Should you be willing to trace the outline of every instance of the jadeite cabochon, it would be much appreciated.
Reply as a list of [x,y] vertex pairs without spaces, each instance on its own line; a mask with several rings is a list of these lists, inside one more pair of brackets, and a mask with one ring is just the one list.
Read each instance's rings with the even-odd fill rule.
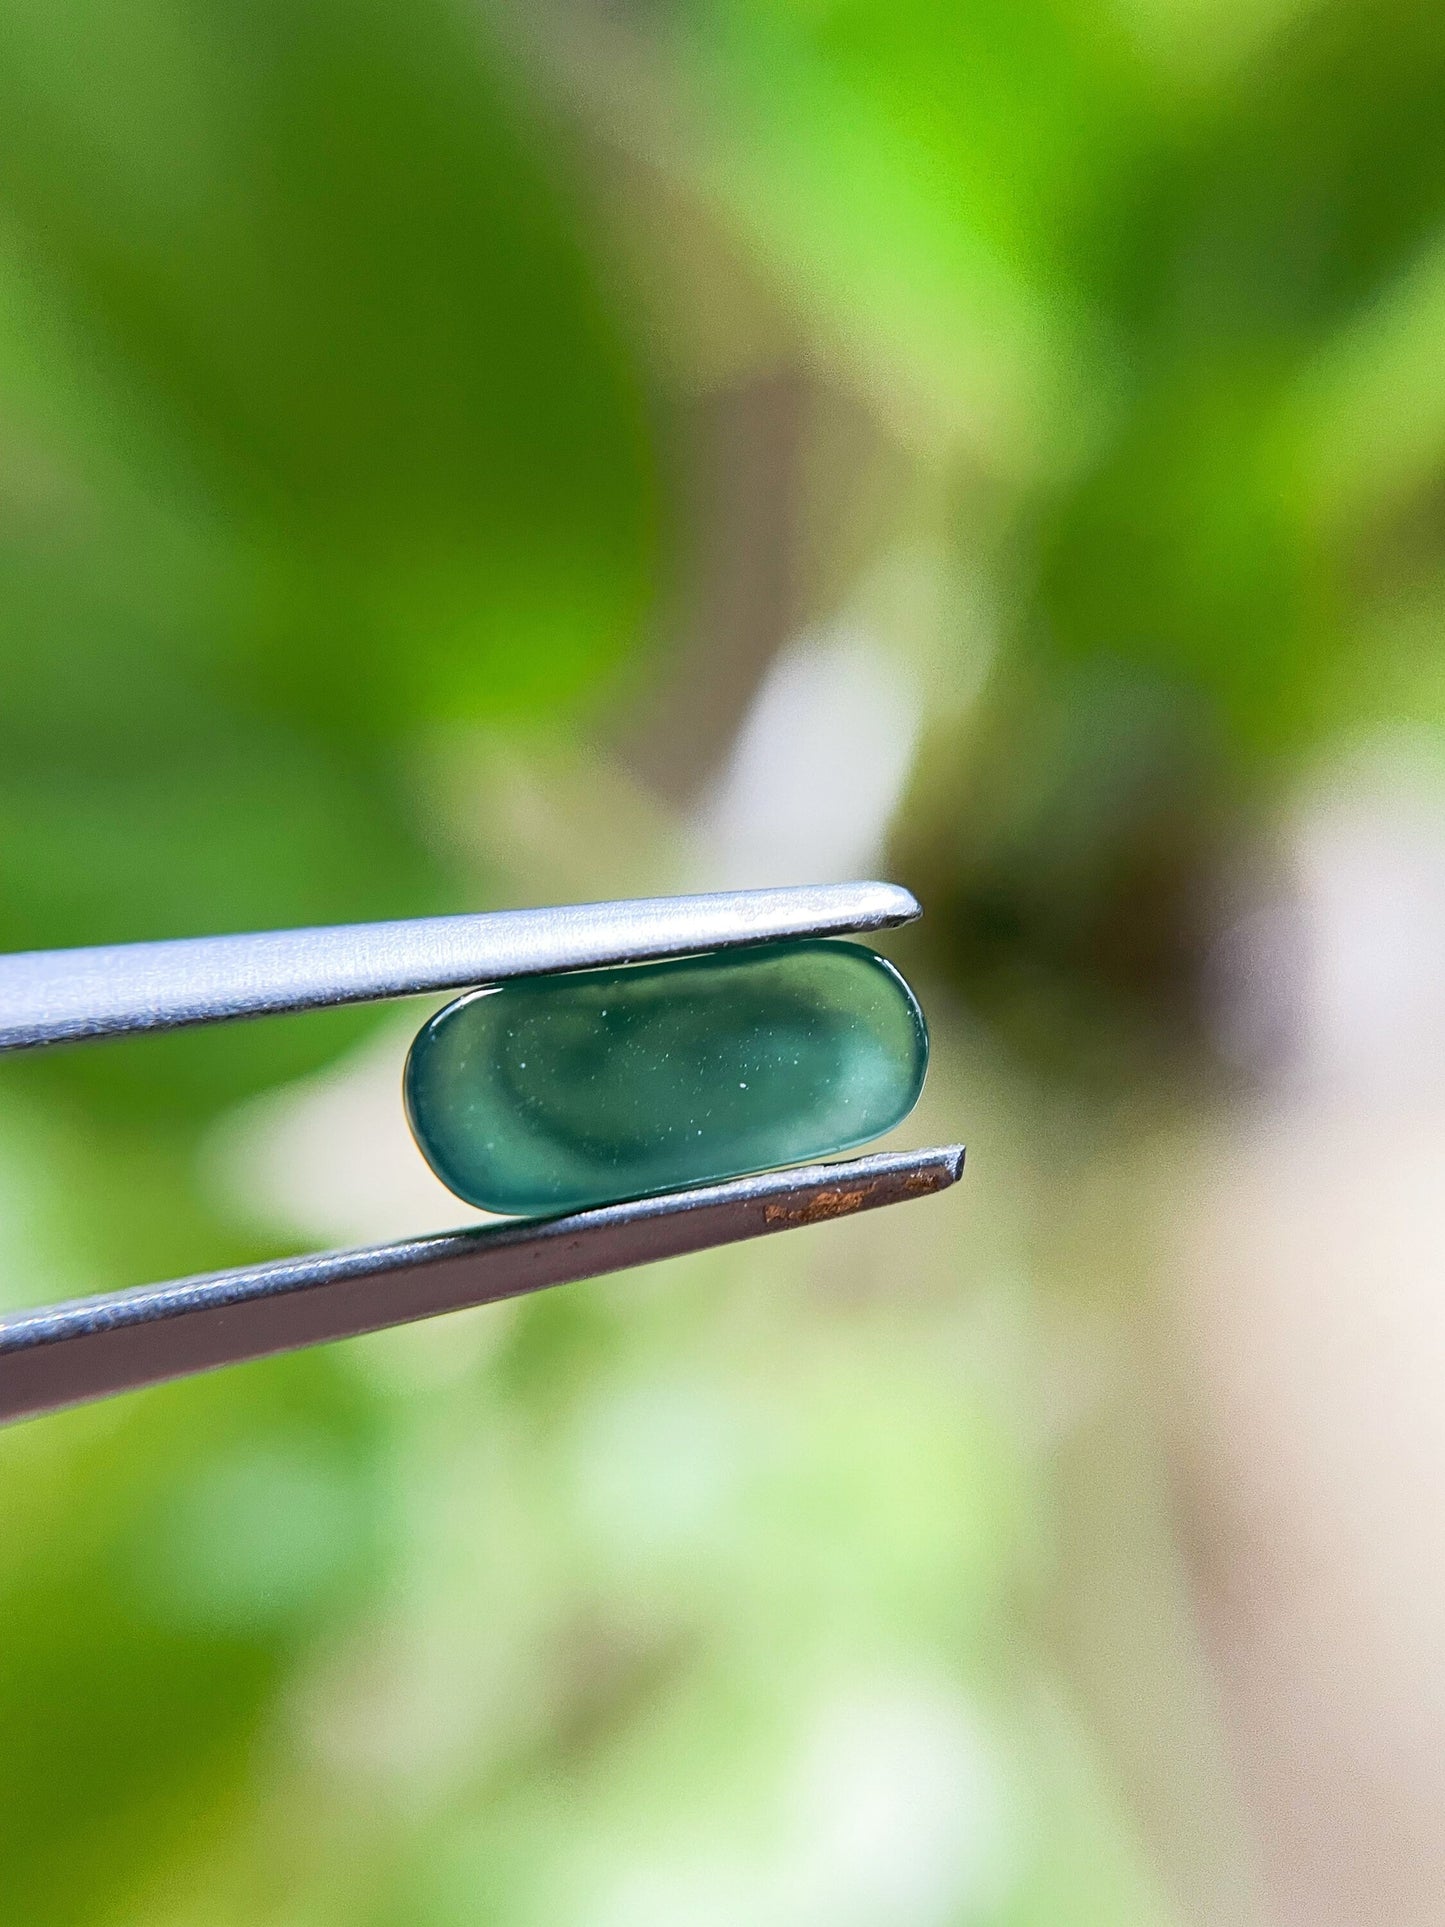
[[815,1158],[854,1147],[890,1129],[913,1109],[929,1059],[927,1026],[912,991],[891,963],[859,944],[809,939],[648,965],[526,978],[469,993],[430,1019],[413,1042],[404,1079],[407,1114],[416,1142],[442,1183],[476,1207],[509,1214],[536,1215],[673,1190]]

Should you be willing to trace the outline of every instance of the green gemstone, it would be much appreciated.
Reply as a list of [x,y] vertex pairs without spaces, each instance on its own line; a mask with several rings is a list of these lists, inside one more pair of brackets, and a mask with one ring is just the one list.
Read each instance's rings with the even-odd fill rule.
[[535,977],[474,991],[435,1015],[414,1040],[404,1077],[407,1114],[418,1145],[443,1184],[471,1204],[502,1213],[535,1215],[659,1193],[823,1156],[861,1144],[896,1125],[915,1104],[927,1069],[928,1041],[923,1015],[907,984],[887,960],[856,944],[810,939],[663,963]]

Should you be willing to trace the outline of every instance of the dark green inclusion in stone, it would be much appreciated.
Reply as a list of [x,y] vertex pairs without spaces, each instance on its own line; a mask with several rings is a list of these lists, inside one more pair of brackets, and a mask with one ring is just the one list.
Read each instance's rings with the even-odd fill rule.
[[498,1212],[533,1215],[658,1193],[818,1157],[861,1144],[889,1129],[911,1111],[923,1083],[928,1053],[927,1027],[912,992],[890,962],[856,944],[810,939],[663,963],[535,977],[469,993],[433,1017],[414,1040],[405,1073],[405,1098],[411,1129],[441,1182],[470,1203]]

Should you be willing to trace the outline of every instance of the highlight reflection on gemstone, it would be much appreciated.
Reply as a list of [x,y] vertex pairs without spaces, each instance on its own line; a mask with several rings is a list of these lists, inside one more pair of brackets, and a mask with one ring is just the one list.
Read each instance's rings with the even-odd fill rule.
[[891,1128],[912,1109],[922,1086],[929,1052],[926,1025],[913,993],[890,962],[854,943],[808,939],[649,965],[533,977],[471,992],[431,1018],[413,1042],[405,1074],[406,1110],[416,1142],[441,1181],[469,1203],[498,1212],[535,1215],[658,1193],[824,1156],[859,1145]]

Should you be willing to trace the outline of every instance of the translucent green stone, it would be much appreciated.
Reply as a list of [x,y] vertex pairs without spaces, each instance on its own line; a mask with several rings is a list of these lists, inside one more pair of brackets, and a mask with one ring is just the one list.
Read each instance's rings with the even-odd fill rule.
[[404,1091],[411,1129],[430,1166],[451,1190],[474,1205],[504,1213],[534,1215],[653,1194],[815,1158],[861,1144],[892,1127],[912,1109],[923,1083],[929,1049],[925,1021],[910,988],[889,962],[861,946],[833,941],[799,941],[657,964],[534,977],[469,993],[438,1014],[418,1034],[408,1059]]

